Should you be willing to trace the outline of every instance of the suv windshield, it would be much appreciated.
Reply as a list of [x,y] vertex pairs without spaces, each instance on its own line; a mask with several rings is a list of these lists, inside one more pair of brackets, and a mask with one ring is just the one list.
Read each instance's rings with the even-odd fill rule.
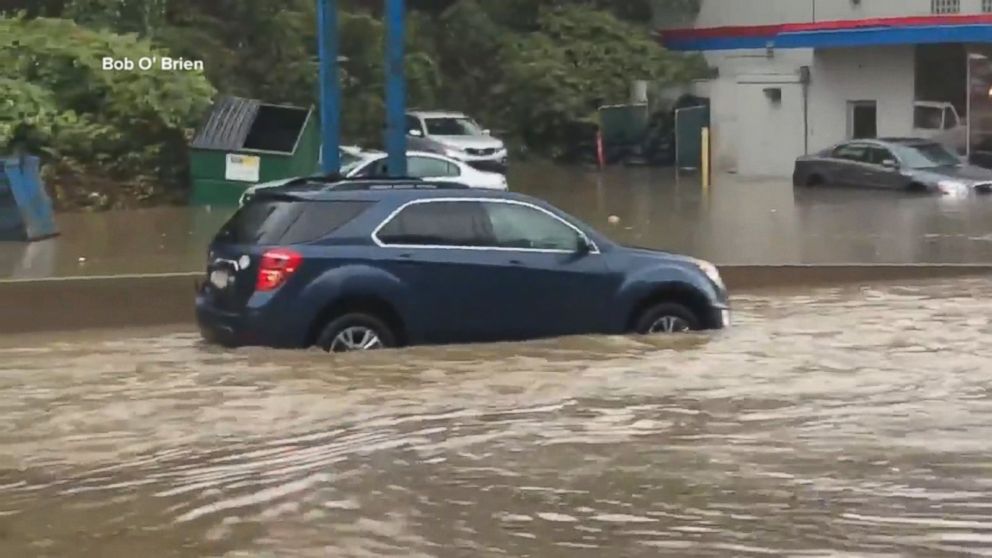
[[341,168],[352,166],[364,159],[354,154],[344,151],[340,151],[340,164]]
[[347,176],[367,160],[364,158],[350,154],[342,153],[340,164],[340,175]]
[[350,222],[373,203],[362,201],[341,201],[327,202],[282,200],[261,198],[249,203],[237,211],[219,232],[215,240],[220,243],[254,245],[283,245],[310,242],[321,238]]
[[482,129],[471,119],[464,117],[443,117],[441,118],[427,118],[424,120],[429,135],[442,136],[474,136],[483,135]]
[[961,160],[955,155],[939,144],[935,143],[925,143],[927,144],[909,145],[904,145],[899,147],[897,151],[903,166],[915,169],[932,168],[946,166],[956,166],[961,164]]

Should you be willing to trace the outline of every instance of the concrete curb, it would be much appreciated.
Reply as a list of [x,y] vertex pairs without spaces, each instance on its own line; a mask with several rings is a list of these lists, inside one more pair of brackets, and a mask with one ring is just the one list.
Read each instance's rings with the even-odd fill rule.
[[[199,272],[165,274],[80,277],[14,280],[0,280],[0,335],[6,334],[173,325],[192,326],[194,321],[193,305],[195,284],[204,276]],[[790,290],[821,286],[929,280],[986,275],[992,275],[992,265],[841,265],[733,265],[719,266],[731,293],[775,289]]]

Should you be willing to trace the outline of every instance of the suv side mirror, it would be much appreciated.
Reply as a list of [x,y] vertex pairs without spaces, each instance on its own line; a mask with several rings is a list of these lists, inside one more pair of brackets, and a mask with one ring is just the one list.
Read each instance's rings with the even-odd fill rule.
[[487,129],[485,129],[481,132],[485,135],[491,135],[491,130]]
[[590,254],[593,248],[591,241],[584,235],[580,235],[577,242],[576,249],[576,254],[580,256],[584,256]]
[[899,165],[897,161],[893,159],[887,159],[882,162],[882,166],[889,169],[895,170],[899,168]]

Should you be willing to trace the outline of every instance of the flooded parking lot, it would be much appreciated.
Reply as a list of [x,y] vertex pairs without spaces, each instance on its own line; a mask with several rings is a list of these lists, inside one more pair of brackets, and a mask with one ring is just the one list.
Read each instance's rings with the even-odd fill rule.
[[[937,264],[992,263],[992,197],[973,199],[940,198],[885,191],[864,191],[827,188],[794,190],[790,182],[781,180],[745,180],[731,176],[720,176],[710,190],[703,192],[697,177],[687,176],[677,180],[669,169],[635,168],[610,168],[604,174],[591,170],[525,162],[511,169],[510,189],[544,198],[588,222],[616,240],[646,247],[682,252],[723,264],[785,264],[918,263]],[[61,238],[27,245],[0,242],[0,278],[187,272],[202,270],[206,245],[233,209],[229,208],[170,208],[90,214],[74,213],[58,215]],[[620,218],[619,225],[608,224],[611,214]]]
[[249,349],[230,352],[201,345],[195,334],[179,331],[116,331],[49,338],[8,335],[0,343],[0,556],[354,556],[944,556],[992,554],[992,394],[989,389],[992,289],[986,279],[900,286],[834,289],[735,298],[736,328],[715,335],[652,339],[578,338],[514,345],[412,349],[359,356]]

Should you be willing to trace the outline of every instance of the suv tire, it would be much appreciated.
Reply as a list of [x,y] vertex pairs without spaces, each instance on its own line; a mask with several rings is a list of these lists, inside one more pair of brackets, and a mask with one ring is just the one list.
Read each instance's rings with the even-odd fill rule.
[[348,352],[392,348],[397,346],[396,335],[384,321],[374,315],[356,312],[343,315],[333,319],[324,328],[322,332],[318,337],[317,346],[327,352]]
[[646,335],[662,333],[680,333],[701,330],[701,319],[691,310],[682,304],[665,302],[648,307],[640,316],[636,322],[634,330],[637,334]]

